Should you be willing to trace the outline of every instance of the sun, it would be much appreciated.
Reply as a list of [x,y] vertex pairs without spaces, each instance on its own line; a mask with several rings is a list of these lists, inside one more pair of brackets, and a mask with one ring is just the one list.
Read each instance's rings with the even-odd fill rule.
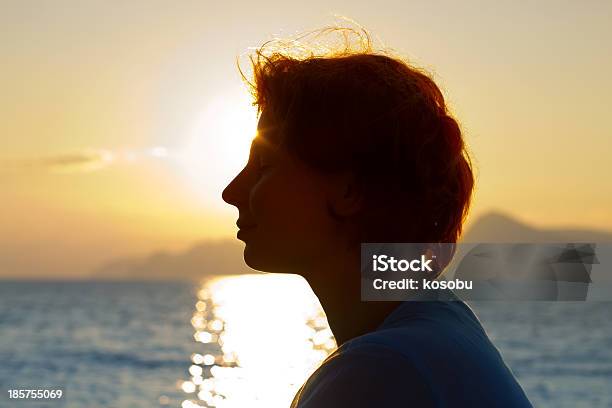
[[212,97],[199,115],[195,118],[193,129],[184,146],[180,148],[178,164],[190,188],[208,202],[220,204],[220,194],[223,189],[244,166],[247,162],[251,143],[256,134],[257,118],[255,109],[246,93],[234,92]]

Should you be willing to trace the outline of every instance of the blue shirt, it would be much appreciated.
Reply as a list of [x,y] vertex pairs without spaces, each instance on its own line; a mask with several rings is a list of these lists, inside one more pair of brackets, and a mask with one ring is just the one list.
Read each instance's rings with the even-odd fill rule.
[[331,354],[311,376],[297,393],[290,408],[387,407],[488,407],[532,407],[527,397],[468,305],[456,298],[452,291],[441,291],[436,299],[445,300],[415,301],[404,301],[390,314],[376,330],[347,341]]

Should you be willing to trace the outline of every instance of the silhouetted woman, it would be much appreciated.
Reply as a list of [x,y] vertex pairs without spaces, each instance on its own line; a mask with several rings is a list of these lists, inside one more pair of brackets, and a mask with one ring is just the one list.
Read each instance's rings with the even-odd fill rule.
[[238,238],[245,242],[244,259],[250,267],[262,271],[303,275],[320,300],[339,346],[303,385],[293,400],[292,408],[369,407],[531,407],[528,399],[469,307],[461,301],[399,302],[365,302],[360,300],[360,242],[457,242],[473,191],[473,174],[458,124],[450,115],[440,90],[428,75],[398,58],[372,51],[368,38],[358,52],[346,47],[339,52],[322,55],[294,56],[289,48],[269,50],[269,45],[260,48],[252,60],[254,69],[253,91],[260,114],[257,135],[252,144],[248,163],[223,192],[224,201],[239,208]]

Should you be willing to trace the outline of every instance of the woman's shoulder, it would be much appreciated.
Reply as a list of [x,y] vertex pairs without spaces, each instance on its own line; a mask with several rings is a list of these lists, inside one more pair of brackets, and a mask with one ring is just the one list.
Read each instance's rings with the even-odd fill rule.
[[342,406],[398,406],[404,403],[419,401],[415,406],[532,407],[515,378],[467,305],[462,302],[454,303],[419,302],[413,305],[404,304],[377,330],[349,340],[332,353],[306,383],[295,401],[299,408]]
[[[485,402],[498,406],[531,407],[528,400],[509,367],[505,363],[500,353],[490,340],[477,318],[467,304],[461,301],[447,302],[420,302],[413,304],[405,304],[377,330],[353,339],[337,350],[336,362],[337,366],[372,365],[376,361],[384,361],[385,371],[391,373],[386,377],[400,378],[404,375],[412,379],[418,379],[421,388],[426,390],[439,401],[462,401],[470,406],[486,406]],[[501,394],[507,399],[503,404],[496,400]]]
[[394,350],[380,344],[363,344],[349,349],[341,347],[329,356],[321,366],[308,380],[297,395],[292,407],[307,408],[317,408],[355,406],[395,406],[399,403],[410,401],[417,406],[425,408],[435,406],[434,401],[435,396],[432,389],[428,385],[419,375],[418,370],[411,366],[410,361],[403,357]]

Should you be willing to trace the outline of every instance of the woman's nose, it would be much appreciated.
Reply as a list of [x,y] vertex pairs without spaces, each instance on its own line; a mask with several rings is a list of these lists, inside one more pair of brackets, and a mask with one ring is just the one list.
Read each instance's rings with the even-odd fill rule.
[[227,203],[231,205],[235,205],[235,197],[234,193],[235,187],[234,189],[235,179],[236,181],[235,177],[225,188],[222,193],[222,199]]
[[244,196],[244,190],[245,188],[243,180],[242,182],[244,169],[226,186],[222,193],[222,199],[227,203],[234,206],[238,207],[242,200],[242,196]]

